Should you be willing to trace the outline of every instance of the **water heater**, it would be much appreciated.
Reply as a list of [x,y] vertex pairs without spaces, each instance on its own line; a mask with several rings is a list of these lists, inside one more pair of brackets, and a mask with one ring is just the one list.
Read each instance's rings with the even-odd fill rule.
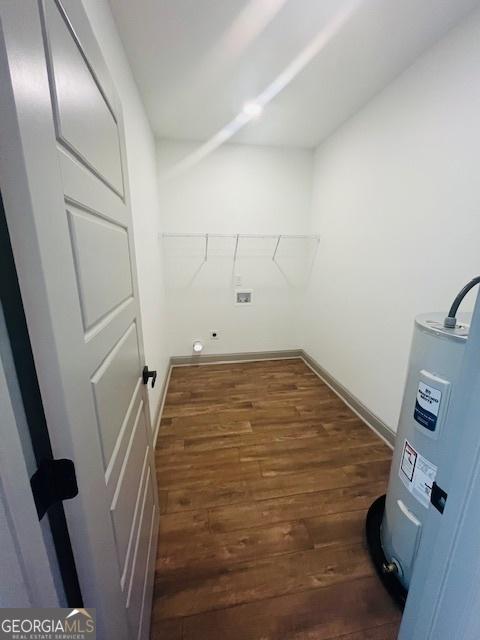
[[424,523],[429,509],[433,506],[442,511],[445,504],[445,498],[442,491],[435,483],[439,460],[443,457],[447,429],[455,428],[449,421],[449,402],[458,377],[468,337],[471,314],[463,314],[457,318],[457,310],[462,299],[472,287],[480,282],[480,278],[475,278],[458,294],[448,314],[432,313],[418,316],[415,320],[408,370],[387,492],[373,503],[368,513],[366,526],[367,540],[372,559],[385,586],[401,606],[405,603]]

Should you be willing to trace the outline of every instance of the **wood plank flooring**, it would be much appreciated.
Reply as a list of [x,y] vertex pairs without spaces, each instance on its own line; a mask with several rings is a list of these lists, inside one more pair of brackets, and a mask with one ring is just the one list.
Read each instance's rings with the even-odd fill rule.
[[400,616],[373,572],[364,543],[365,509],[385,490],[392,453],[300,359],[235,364],[183,367],[172,370],[156,451],[157,476],[160,495],[161,514],[152,623],[153,640],[391,640],[397,637]]

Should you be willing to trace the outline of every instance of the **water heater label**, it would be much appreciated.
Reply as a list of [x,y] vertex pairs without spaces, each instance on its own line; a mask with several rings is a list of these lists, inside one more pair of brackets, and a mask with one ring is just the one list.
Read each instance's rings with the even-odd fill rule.
[[424,506],[428,508],[430,501],[432,486],[436,476],[437,468],[434,464],[425,458],[406,440],[405,441],[399,471],[399,475],[403,483],[409,492]]
[[441,391],[433,387],[428,385],[424,381],[419,381],[415,406],[414,415],[415,420],[424,427],[433,432],[436,428],[442,395]]

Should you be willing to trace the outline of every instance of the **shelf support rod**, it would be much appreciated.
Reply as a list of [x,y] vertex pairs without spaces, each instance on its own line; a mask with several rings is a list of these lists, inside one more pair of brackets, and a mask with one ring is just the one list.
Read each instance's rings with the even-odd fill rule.
[[277,252],[282,236],[280,235],[279,234],[276,244],[272,258],[272,259],[275,263],[275,260]]
[[234,251],[233,262],[235,263],[237,258],[237,254],[239,241],[239,234],[237,234],[236,237],[236,239]]

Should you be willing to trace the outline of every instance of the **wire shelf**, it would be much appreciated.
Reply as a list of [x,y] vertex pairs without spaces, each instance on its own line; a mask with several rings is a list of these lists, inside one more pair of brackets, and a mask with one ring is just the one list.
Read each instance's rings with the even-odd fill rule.
[[[241,258],[252,257],[268,257],[275,262],[282,253],[288,255],[288,246],[290,242],[308,241],[316,247],[321,239],[318,235],[286,234],[230,234],[208,233],[165,233],[161,236],[165,242],[176,240],[180,241],[175,255],[202,255],[205,263],[211,256],[231,257],[234,262]],[[294,253],[290,252],[290,257],[294,257]]]

